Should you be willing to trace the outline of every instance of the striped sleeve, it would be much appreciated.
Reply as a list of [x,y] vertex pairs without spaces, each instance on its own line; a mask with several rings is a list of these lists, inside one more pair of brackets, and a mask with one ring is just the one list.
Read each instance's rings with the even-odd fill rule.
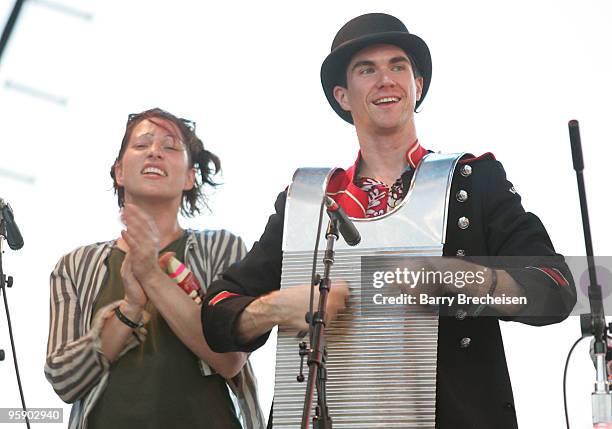
[[[253,369],[248,359],[240,372],[231,380],[226,381],[238,405],[237,413],[244,429],[263,429],[265,425],[265,420],[259,404],[257,392],[257,383]],[[206,277],[211,282],[219,278],[223,272],[229,268],[232,264],[243,259],[247,252],[246,246],[241,238],[225,230],[207,231],[204,235],[204,243],[205,252],[210,261],[210,274]],[[201,367],[209,367],[201,360]],[[207,289],[209,284],[205,284]]]
[[[99,247],[84,247],[62,257],[50,275],[50,324],[45,367],[45,375],[60,398],[68,403],[81,399],[99,382],[103,374],[109,370],[109,363],[101,351],[101,331],[107,318],[112,316],[114,309],[121,301],[114,302],[99,310],[94,317],[90,327],[87,320],[83,320],[84,314],[90,314],[93,301],[91,297],[99,288],[102,280],[96,267],[102,256]],[[122,353],[138,344],[145,334],[138,332],[139,338],[131,338]],[[80,297],[85,296],[90,297],[90,307],[82,309]],[[73,281],[78,278],[78,282]]]
[[252,367],[248,359],[240,373],[231,380],[226,381],[231,391],[234,395],[239,405],[238,413],[244,429],[264,429],[265,425],[265,421],[258,399],[256,378]]
[[81,330],[82,322],[81,318],[82,310],[80,306],[76,287],[73,280],[76,270],[76,262],[85,250],[80,249],[70,254],[65,256],[60,260],[51,274],[50,328],[45,369],[45,375],[60,398],[66,402],[71,403],[85,395],[98,381],[104,372],[108,370],[109,363],[104,357],[94,346],[94,329],[84,336]]
[[212,271],[210,276],[211,282],[219,278],[222,273],[234,263],[243,259],[247,252],[246,247],[242,239],[228,231],[224,230],[216,231],[211,247],[210,252],[212,261],[211,266]]

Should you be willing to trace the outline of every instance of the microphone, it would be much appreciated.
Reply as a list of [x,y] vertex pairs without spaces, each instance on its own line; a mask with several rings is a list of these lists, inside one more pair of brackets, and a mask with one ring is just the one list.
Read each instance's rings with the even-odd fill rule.
[[338,228],[341,235],[349,246],[354,246],[360,243],[361,239],[360,235],[354,224],[348,217],[344,211],[333,199],[326,195],[324,200],[327,212],[331,219],[338,221]]
[[579,128],[579,124],[577,120],[570,120],[568,124],[571,145],[573,165],[574,170],[578,172],[582,172],[584,168],[583,156],[582,152],[580,135]]
[[22,236],[17,225],[14,220],[13,212],[9,204],[4,202],[4,200],[0,198],[0,221],[4,221],[4,224],[6,232],[6,239],[10,248],[13,250],[18,250],[22,248],[24,244]]

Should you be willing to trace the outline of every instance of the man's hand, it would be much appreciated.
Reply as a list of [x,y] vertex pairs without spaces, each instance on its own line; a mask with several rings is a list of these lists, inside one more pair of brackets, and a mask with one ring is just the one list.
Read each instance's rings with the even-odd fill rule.
[[123,210],[123,219],[127,229],[121,232],[122,237],[125,241],[129,248],[128,252],[131,258],[132,271],[135,277],[141,284],[146,286],[148,279],[155,275],[162,273],[158,263],[158,256],[160,249],[160,235],[154,220],[146,213],[135,205],[126,203]]
[[[270,330],[277,325],[282,329],[291,330],[296,332],[307,331],[309,327],[304,315],[309,311],[310,293],[310,285],[301,285],[281,290],[262,296],[247,306],[238,319],[237,326],[239,340],[242,344],[247,344]],[[346,307],[346,302],[349,295],[348,284],[344,281],[338,280],[333,282],[327,298],[326,315],[326,321],[333,320],[338,312]],[[319,295],[318,288],[315,288],[313,307],[313,311],[317,311]]]
[[[308,330],[309,325],[306,320],[306,315],[309,310],[310,295],[311,285],[299,285],[301,286],[291,287],[278,291],[274,301],[278,319],[279,328],[300,331],[304,331]],[[333,282],[327,297],[326,314],[326,322],[333,320],[336,316],[338,312],[345,308],[349,293],[348,284],[342,280]],[[314,313],[318,310],[319,296],[319,288],[315,286],[314,294],[313,309]]]

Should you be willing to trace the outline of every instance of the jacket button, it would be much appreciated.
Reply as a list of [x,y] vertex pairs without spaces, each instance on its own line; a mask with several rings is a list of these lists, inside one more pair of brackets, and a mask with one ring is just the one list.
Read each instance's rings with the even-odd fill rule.
[[465,250],[461,249],[458,249],[456,253],[456,256],[464,256],[466,255]]
[[460,309],[456,312],[456,316],[455,316],[457,320],[463,320],[466,318],[467,314],[468,313],[464,310]]
[[467,191],[463,190],[461,190],[457,192],[456,196],[456,200],[459,202],[463,202],[467,201],[468,197],[468,195]]
[[471,342],[471,338],[467,337],[465,337],[460,340],[460,347],[463,348],[467,348],[470,346]]
[[468,218],[466,217],[460,217],[458,221],[458,226],[459,228],[464,230],[468,228],[470,223]]
[[472,173],[472,167],[468,164],[465,165],[461,167],[463,168],[460,169],[460,173],[463,177],[467,177],[471,175]]

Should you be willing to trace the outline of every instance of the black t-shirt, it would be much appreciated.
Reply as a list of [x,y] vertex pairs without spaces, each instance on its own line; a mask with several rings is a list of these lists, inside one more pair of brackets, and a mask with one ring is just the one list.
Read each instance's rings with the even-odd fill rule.
[[[111,366],[108,383],[104,391],[88,417],[87,429],[182,428],[241,428],[224,379],[217,374],[202,376],[197,358],[176,336],[150,300],[144,308],[152,316],[146,326],[148,333],[144,343],[119,358]],[[107,304],[123,298],[124,292],[120,271],[125,253],[116,247],[111,252],[108,261],[109,267],[108,276],[94,305],[94,313]],[[160,253],[174,251],[181,261],[185,252],[186,235],[164,248]]]

